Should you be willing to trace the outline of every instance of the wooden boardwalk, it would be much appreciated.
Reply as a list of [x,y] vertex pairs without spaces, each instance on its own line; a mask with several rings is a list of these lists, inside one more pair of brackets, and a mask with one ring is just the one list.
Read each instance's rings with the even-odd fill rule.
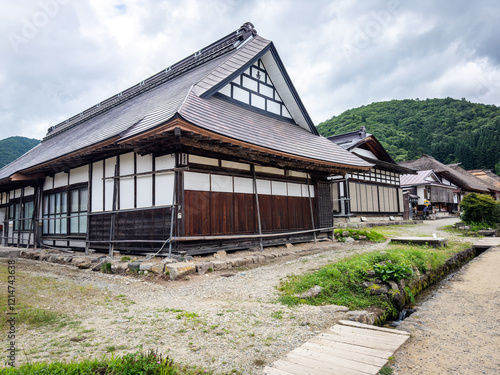
[[269,375],[325,375],[329,374],[350,375],[358,375],[377,374],[387,361],[390,356],[409,338],[409,333],[397,330],[378,327],[355,322],[342,320],[336,325],[332,327],[328,333],[323,332],[289,353],[283,358],[264,368],[264,374]]

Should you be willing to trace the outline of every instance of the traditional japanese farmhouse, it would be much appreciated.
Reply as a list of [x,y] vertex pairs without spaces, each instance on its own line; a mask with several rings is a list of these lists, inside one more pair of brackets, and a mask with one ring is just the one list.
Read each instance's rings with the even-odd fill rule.
[[334,216],[347,218],[351,221],[359,221],[361,217],[368,217],[372,220],[402,219],[405,209],[402,190],[400,186],[400,175],[416,173],[412,169],[401,166],[394,161],[374,135],[367,132],[363,125],[359,130],[329,137],[329,140],[374,166],[368,170],[329,177],[333,187],[331,188]]
[[[331,231],[333,224],[330,175],[360,175],[372,168],[374,164],[345,150],[318,134],[292,83],[273,43],[259,36],[252,24],[246,23],[241,28],[153,76],[50,128],[42,143],[0,171],[0,214],[4,220],[3,244],[23,246],[32,245],[103,251],[154,252],[182,252],[193,254],[289,242],[307,241]],[[398,204],[397,192],[385,201],[392,213]],[[396,191],[396,175],[384,174],[384,181]]]

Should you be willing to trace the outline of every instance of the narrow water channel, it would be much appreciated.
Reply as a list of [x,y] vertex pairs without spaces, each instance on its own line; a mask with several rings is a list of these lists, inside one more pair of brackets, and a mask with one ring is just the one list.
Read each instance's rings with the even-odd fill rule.
[[410,316],[414,313],[418,311],[419,307],[424,303],[430,299],[434,297],[438,290],[447,288],[447,286],[460,271],[466,265],[473,259],[485,252],[488,248],[477,247],[476,249],[474,258],[471,259],[456,269],[451,272],[438,282],[428,287],[415,296],[414,302],[406,305],[404,307],[399,313],[398,320],[387,320],[384,325],[391,327],[395,327],[399,326],[402,321]]

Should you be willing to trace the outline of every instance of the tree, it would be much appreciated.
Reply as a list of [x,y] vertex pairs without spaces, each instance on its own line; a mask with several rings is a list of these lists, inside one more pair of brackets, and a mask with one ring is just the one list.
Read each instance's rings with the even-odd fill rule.
[[460,206],[463,211],[462,220],[467,223],[484,223],[492,225],[500,223],[500,203],[490,196],[485,194],[470,193],[465,196],[460,204]]

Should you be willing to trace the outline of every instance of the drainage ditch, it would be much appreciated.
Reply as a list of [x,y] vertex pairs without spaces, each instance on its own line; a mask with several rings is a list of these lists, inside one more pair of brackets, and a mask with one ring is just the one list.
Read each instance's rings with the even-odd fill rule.
[[[419,306],[434,296],[438,290],[444,288],[463,267],[476,257],[480,255],[490,248],[489,246],[475,246],[457,254],[448,260],[442,267],[435,271],[425,275],[414,281],[410,285],[410,289],[415,296],[414,302],[405,304],[399,312],[398,320],[386,320],[384,325],[391,327],[398,327],[402,321],[410,316],[417,311]],[[405,297],[409,300],[409,295]]]

